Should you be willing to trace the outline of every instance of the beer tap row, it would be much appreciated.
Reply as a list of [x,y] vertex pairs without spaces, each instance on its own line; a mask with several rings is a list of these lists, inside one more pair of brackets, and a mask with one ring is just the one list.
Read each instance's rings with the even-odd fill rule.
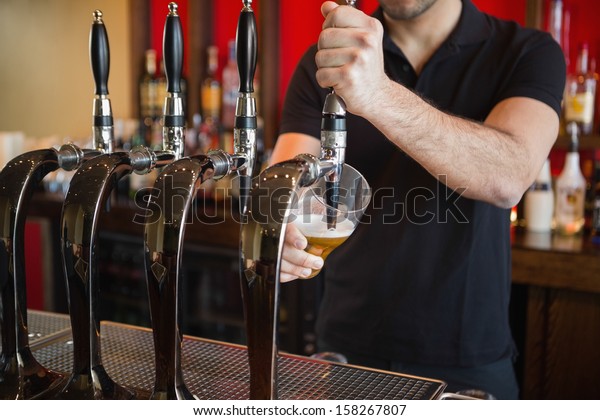
[[[90,35],[90,60],[95,83],[93,106],[93,149],[82,149],[70,143],[55,149],[34,150],[13,158],[0,173],[0,284],[2,352],[0,356],[0,399],[128,399],[149,397],[153,399],[193,399],[197,397],[185,380],[182,367],[181,292],[183,247],[186,224],[196,191],[203,182],[233,174],[239,179],[240,247],[240,285],[246,323],[249,397],[253,399],[274,399],[279,397],[278,347],[279,273],[285,231],[302,194],[322,180],[326,188],[314,197],[324,203],[327,231],[332,234],[352,217],[359,218],[370,198],[370,189],[362,176],[344,163],[346,140],[345,109],[342,99],[331,93],[323,110],[321,157],[303,155],[269,167],[253,178],[256,162],[257,114],[253,83],[257,60],[257,27],[251,0],[244,0],[238,21],[236,51],[240,84],[233,131],[234,153],[217,150],[190,156],[185,155],[185,119],[181,85],[183,61],[183,34],[176,3],[169,3],[163,37],[163,52],[167,85],[162,120],[162,150],[139,146],[129,151],[115,151],[113,119],[108,87],[110,60],[108,36],[101,11],[95,10]],[[105,367],[101,353],[100,285],[98,247],[100,213],[106,208],[119,180],[132,173],[141,175],[158,174],[146,201],[147,209],[160,209],[160,214],[144,219],[144,261],[154,348],[154,380],[152,388],[142,393],[128,384],[118,383]],[[67,287],[72,343],[72,369],[68,372],[50,369],[37,360],[29,342],[24,252],[24,223],[33,191],[45,175],[60,168],[74,172],[64,199],[60,224],[62,260]],[[360,209],[350,209],[350,202],[359,202]],[[442,382],[431,395],[444,388]]]

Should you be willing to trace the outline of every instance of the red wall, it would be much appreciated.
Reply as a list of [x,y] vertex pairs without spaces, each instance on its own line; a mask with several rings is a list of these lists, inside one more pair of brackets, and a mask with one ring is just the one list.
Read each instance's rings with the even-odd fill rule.
[[[306,49],[317,41],[323,20],[319,9],[324,0],[306,0],[302,2],[302,8],[298,7],[296,2],[285,0],[281,2],[281,32],[280,71],[281,80],[280,89],[280,103],[282,102],[290,78],[297,63]],[[525,19],[525,8],[526,0],[474,0],[475,4],[484,11],[502,18],[515,20],[524,25]],[[378,0],[357,0],[357,6],[366,13],[371,14],[378,6]]]
[[[281,47],[280,52],[280,85],[279,98],[282,103],[289,80],[298,61],[308,46],[317,41],[323,20],[320,9],[323,0],[303,0],[300,8],[297,1],[283,0],[280,4]],[[567,52],[571,70],[573,70],[579,44],[584,41],[589,42],[591,57],[600,59],[600,0],[563,0],[566,12],[570,15],[570,30],[567,43],[570,47]],[[228,41],[235,38],[238,17],[241,9],[241,1],[221,0],[214,2],[214,19],[215,23],[214,44],[218,46],[221,66],[226,62]],[[526,0],[473,0],[476,6],[485,12],[506,19],[514,20],[522,24],[525,23]],[[162,36],[165,18],[168,10],[167,5],[172,0],[151,0],[152,47],[156,49],[158,55],[162,57]],[[185,34],[188,23],[187,12],[189,0],[178,0],[179,10]],[[366,13],[372,13],[378,5],[378,0],[357,0],[358,7]],[[254,0],[253,7],[257,13],[259,8],[259,0]],[[187,72],[187,61],[184,57],[184,68]],[[548,0],[544,0],[547,9]]]

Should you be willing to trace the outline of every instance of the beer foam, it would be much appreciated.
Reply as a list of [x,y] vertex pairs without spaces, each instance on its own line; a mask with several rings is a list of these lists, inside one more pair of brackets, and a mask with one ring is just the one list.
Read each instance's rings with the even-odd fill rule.
[[347,237],[351,235],[354,230],[354,223],[347,219],[341,221],[337,221],[335,230],[328,229],[325,215],[312,214],[310,215],[293,215],[294,219],[292,223],[301,231],[304,236],[311,237],[336,238],[341,237]]

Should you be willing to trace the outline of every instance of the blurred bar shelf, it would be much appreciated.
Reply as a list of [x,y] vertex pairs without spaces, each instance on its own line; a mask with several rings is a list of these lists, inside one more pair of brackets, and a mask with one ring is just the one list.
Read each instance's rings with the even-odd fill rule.
[[513,236],[512,266],[513,270],[513,299],[517,289],[523,296],[524,306],[521,319],[522,337],[522,398],[531,399],[600,399],[600,364],[597,359],[600,346],[600,246],[593,244],[588,236],[565,237],[548,233],[534,233],[516,230]]

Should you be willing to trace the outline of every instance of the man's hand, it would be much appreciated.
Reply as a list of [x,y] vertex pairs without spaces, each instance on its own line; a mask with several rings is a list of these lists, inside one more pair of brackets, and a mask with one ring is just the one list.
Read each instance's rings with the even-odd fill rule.
[[333,87],[338,95],[343,98],[350,112],[356,115],[360,115],[368,108],[374,93],[379,91],[383,92],[383,87],[390,81],[384,71],[382,42],[383,36],[383,27],[379,21],[366,15],[359,10],[346,6],[338,6],[334,1],[327,1],[320,7],[325,19],[318,43],[318,51],[315,58],[318,69],[316,76],[319,85],[325,88]]
[[323,259],[318,256],[310,254],[304,250],[308,244],[306,239],[293,224],[288,224],[286,230],[282,255],[280,278],[280,282],[288,282],[300,278],[308,277],[313,269],[317,270],[322,268],[324,263]]

